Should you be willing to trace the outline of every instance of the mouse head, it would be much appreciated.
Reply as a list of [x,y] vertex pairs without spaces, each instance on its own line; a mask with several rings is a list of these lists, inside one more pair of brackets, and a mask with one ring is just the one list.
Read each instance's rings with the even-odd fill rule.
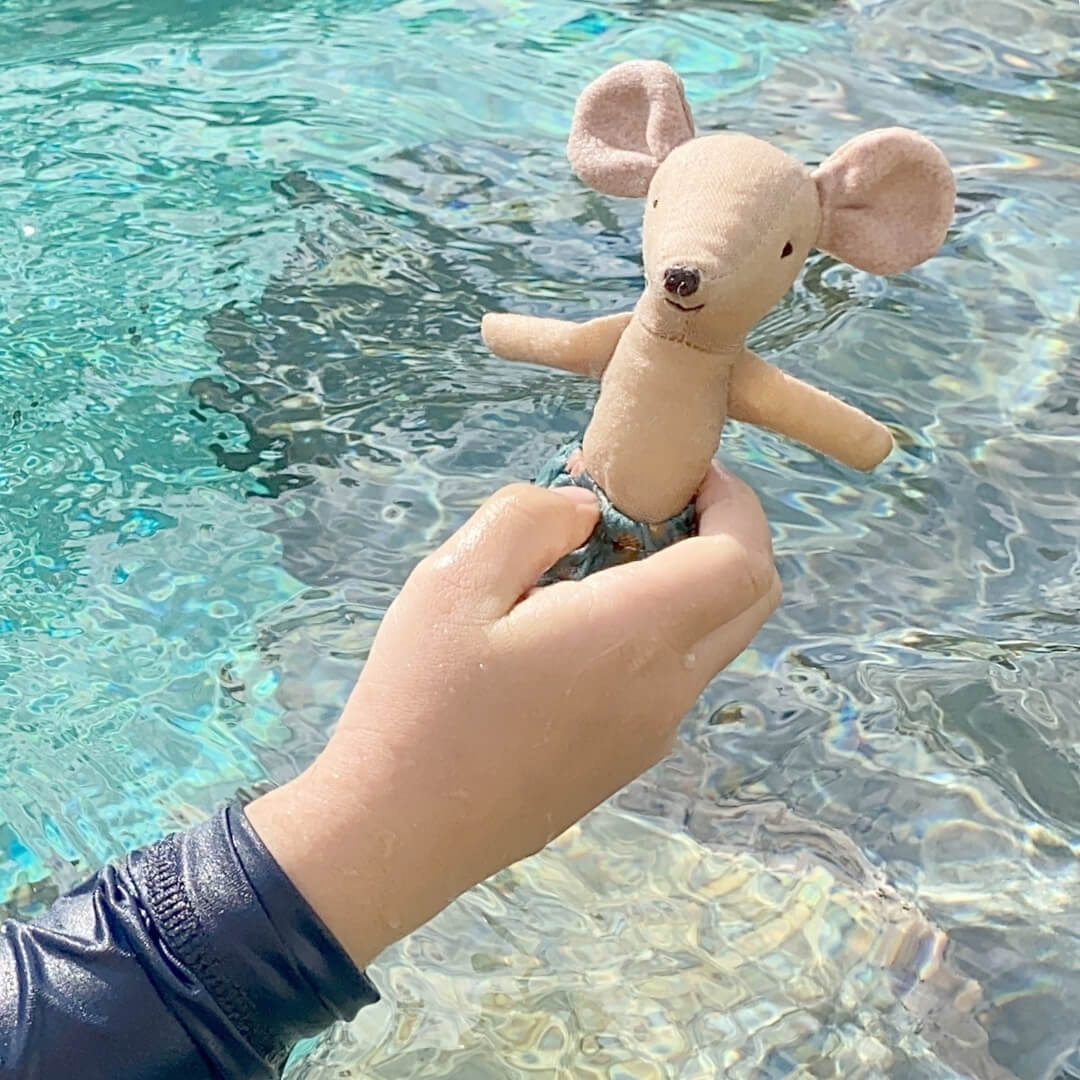
[[647,287],[637,312],[654,332],[706,350],[736,344],[790,289],[811,249],[819,248],[858,268],[878,274],[895,274],[923,262],[940,248],[954,213],[955,181],[946,158],[932,142],[910,130],[896,127],[872,131],[851,139],[814,170],[766,142],[747,135],[721,133],[695,138],[693,119],[680,78],[666,63],[634,61],[618,65],[586,88],[577,104],[568,147],[569,160],[580,179],[604,194],[646,198],[642,255]]

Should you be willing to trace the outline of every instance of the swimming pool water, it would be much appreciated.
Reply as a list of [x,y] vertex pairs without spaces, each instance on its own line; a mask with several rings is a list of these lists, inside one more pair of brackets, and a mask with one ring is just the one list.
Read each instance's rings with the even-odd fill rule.
[[562,374],[507,366],[485,354],[476,329],[485,309],[585,317],[630,306],[640,285],[638,206],[583,191],[562,157],[573,100],[590,77],[633,55],[665,58],[684,74],[701,130],[724,126],[768,137],[813,162],[865,127],[901,122],[934,136],[958,169],[959,212],[944,253],[917,271],[885,282],[815,257],[793,294],[754,334],[757,349],[893,424],[901,446],[885,466],[863,479],[765,432],[731,425],[722,457],[757,488],[773,522],[787,599],[770,626],[687,720],[676,754],[544,854],[482,886],[381,960],[375,972],[387,1000],[295,1056],[291,1077],[964,1077],[1042,1080],[1080,1076],[1080,705],[1080,325],[1080,7],[1072,0],[616,0],[141,0],[10,0],[0,8],[0,305],[0,902],[8,914],[31,915],[106,859],[202,817],[227,796],[287,778],[321,746],[387,604],[413,563],[500,483],[526,477],[587,419],[594,388]]

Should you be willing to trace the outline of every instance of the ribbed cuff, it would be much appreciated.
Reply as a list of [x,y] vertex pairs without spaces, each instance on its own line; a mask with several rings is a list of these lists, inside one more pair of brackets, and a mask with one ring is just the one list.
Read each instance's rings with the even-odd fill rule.
[[326,1009],[344,1019],[351,1019],[363,1007],[378,1003],[380,994],[365,973],[358,969],[337,939],[296,888],[265,846],[239,805],[227,809],[235,852],[271,923],[283,942],[287,943],[314,994],[320,997]]
[[217,1007],[259,1058],[279,1067],[297,1041],[312,1036],[339,1019],[350,1019],[364,1006],[380,1000],[372,983],[355,965],[263,845],[238,804],[218,812],[212,819],[179,835],[169,837],[147,849],[134,868],[147,908],[167,949],[207,988]]

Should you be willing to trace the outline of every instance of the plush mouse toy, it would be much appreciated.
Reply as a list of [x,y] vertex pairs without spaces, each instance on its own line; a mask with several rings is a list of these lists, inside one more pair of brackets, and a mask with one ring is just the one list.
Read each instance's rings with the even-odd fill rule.
[[645,198],[643,241],[645,289],[634,310],[581,323],[509,314],[486,314],[482,338],[496,355],[601,378],[600,395],[582,441],[563,449],[536,480],[547,487],[575,483],[595,490],[601,502],[602,520],[586,545],[554,566],[544,581],[571,578],[649,554],[696,531],[694,501],[719,446],[726,417],[769,428],[857,469],[870,470],[888,456],[894,442],[888,429],[861,411],[777,369],[745,346],[748,331],[788,292],[812,248],[819,248],[867,272],[892,275],[925,261],[941,247],[954,214],[955,182],[948,161],[933,143],[913,131],[896,127],[871,131],[851,139],[814,170],[762,140],[743,134],[720,133],[697,137],[681,79],[666,63],[634,60],[616,66],[585,89],[576,107],[568,148],[570,162],[580,179],[604,194]]

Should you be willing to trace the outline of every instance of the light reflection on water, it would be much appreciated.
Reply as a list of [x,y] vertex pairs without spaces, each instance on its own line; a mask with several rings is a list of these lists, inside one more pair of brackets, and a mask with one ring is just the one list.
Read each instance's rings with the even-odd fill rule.
[[932,134],[958,168],[959,214],[942,256],[887,283],[820,257],[754,336],[757,349],[893,424],[900,449],[873,477],[859,478],[770,434],[732,425],[723,458],[760,491],[774,527],[787,592],[783,611],[689,718],[674,756],[541,857],[499,877],[384,957],[376,973],[388,1000],[295,1061],[292,1077],[402,1076],[1059,1077],[1079,1075],[1080,895],[1078,443],[1079,9],[1071,0],[768,2],[515,0],[169,3],[14,2],[0,14],[2,304],[11,327],[0,348],[0,739],[0,887],[10,909],[29,914],[106,858],[201,816],[237,789],[286,778],[321,745],[387,604],[412,564],[499,483],[525,477],[587,418],[594,388],[563,375],[499,364],[478,343],[479,315],[495,307],[580,318],[628,307],[639,288],[639,207],[583,191],[561,157],[572,102],[586,79],[629,55],[661,56],[684,73],[700,126],[750,130],[814,162],[864,127],[901,122]]

